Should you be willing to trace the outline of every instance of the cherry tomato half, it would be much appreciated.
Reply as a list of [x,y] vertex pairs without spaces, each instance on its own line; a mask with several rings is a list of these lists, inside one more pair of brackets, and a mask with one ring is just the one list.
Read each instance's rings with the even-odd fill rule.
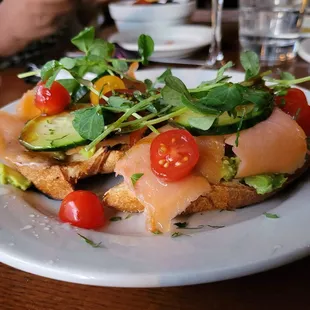
[[310,136],[310,107],[308,104],[307,99],[303,91],[299,89],[295,88],[290,88],[285,96],[277,96],[275,99],[277,104],[283,111],[292,116],[295,117],[296,121],[302,128],[305,132],[307,136]]
[[104,210],[102,205],[98,197],[94,193],[87,191],[82,190],[78,190],[71,193],[66,196],[62,202],[59,212],[59,217],[61,221],[69,223],[80,228],[93,229],[99,228],[103,226],[105,222]]
[[[107,75],[108,76],[104,76],[99,79],[94,83],[94,87],[98,92],[102,92],[102,94],[106,94],[112,90],[119,89],[125,89],[126,87],[124,83],[119,77]],[[91,103],[95,105],[99,104],[99,98],[95,93],[91,92],[90,93],[90,99]]]
[[199,159],[199,151],[198,146],[193,136],[187,130],[180,130],[170,130],[160,134],[152,141],[150,151],[151,167],[154,174],[168,182],[171,181],[176,181],[181,179],[188,175],[197,163]]
[[35,97],[35,105],[43,114],[50,115],[54,115],[59,113],[63,111],[70,103],[71,98],[69,93],[64,86],[62,86],[58,81],[54,81],[50,88],[45,88],[45,82],[41,81],[42,82],[38,83]]

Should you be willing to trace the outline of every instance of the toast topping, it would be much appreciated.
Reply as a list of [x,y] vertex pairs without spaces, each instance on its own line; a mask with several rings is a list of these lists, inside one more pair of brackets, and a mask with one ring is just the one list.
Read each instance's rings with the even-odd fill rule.
[[[177,215],[183,212],[191,202],[196,200],[200,196],[209,192],[210,188],[209,182],[203,177],[198,175],[192,174],[178,181],[167,183],[156,177],[152,171],[150,163],[150,148],[151,140],[148,136],[130,149],[120,161],[116,165],[116,173],[122,175],[127,185],[145,208],[147,228],[152,231],[158,230],[164,232],[170,230],[170,221]],[[138,172],[143,173],[143,177],[133,185],[131,177]]]
[[306,139],[306,135],[299,125],[288,115],[276,107],[272,114],[267,120],[260,123],[255,126],[240,133],[239,142],[239,147],[235,146],[236,135],[231,135],[225,142],[233,147],[233,151],[241,161],[239,167],[236,177],[240,178],[262,174],[275,173],[284,173],[293,174],[297,169],[302,167],[304,163],[307,150]]

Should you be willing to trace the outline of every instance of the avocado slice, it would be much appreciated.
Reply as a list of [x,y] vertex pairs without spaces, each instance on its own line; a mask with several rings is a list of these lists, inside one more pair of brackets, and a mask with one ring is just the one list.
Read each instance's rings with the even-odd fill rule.
[[17,188],[21,189],[25,191],[26,190],[32,185],[30,181],[17,171],[9,167],[4,164],[0,163],[0,184],[10,184]]

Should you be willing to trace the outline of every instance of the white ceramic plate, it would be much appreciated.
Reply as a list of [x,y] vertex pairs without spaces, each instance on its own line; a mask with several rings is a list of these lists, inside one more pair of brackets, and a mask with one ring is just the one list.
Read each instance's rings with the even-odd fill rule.
[[298,55],[304,60],[309,63],[310,63],[310,39],[304,39],[300,44],[298,50]]
[[[155,29],[154,32],[150,31],[145,33],[151,35],[155,42],[155,50],[151,58],[184,57],[188,56],[199,49],[211,43],[212,37],[212,31],[210,27],[197,25],[184,25],[180,26],[167,27],[164,31],[157,32]],[[111,35],[108,40],[111,42],[117,43],[126,50],[138,52],[137,39],[138,35],[131,32],[121,32]]]
[[[143,213],[117,222],[110,222],[108,226],[100,231],[93,231],[74,228],[57,220],[59,202],[53,201],[38,193],[30,192],[23,193],[8,186],[0,186],[0,261],[22,270],[43,276],[66,281],[95,285],[123,287],[148,287],[171,286],[204,283],[238,277],[266,270],[293,261],[310,253],[310,227],[309,223],[310,213],[309,203],[310,179],[308,175],[281,194],[261,204],[235,211],[216,211],[196,214],[187,219],[192,227],[200,224],[223,226],[225,228],[217,229],[206,226],[203,230],[185,231],[190,235],[173,238],[168,235],[153,235],[145,231]],[[215,72],[191,69],[177,69],[172,72],[187,83],[188,87],[193,87],[201,82],[215,77]],[[101,177],[86,181],[86,187],[91,188],[98,193],[102,193],[117,181],[114,177]],[[164,70],[158,69],[138,72],[138,78],[143,79],[147,78],[154,79]],[[87,244],[78,236],[77,231],[96,242],[102,242],[102,248],[93,248]],[[278,214],[280,219],[269,219],[262,214],[267,211]],[[243,74],[231,72],[235,81],[242,80]],[[14,111],[14,103],[4,109],[8,111]]]

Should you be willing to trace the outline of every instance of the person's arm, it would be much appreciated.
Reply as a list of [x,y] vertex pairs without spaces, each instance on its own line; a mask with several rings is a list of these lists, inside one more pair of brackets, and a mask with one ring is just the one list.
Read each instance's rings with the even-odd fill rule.
[[32,41],[45,37],[53,33],[57,30],[60,18],[70,12],[74,7],[75,0],[3,0],[0,5],[0,57],[11,55],[19,51]]

